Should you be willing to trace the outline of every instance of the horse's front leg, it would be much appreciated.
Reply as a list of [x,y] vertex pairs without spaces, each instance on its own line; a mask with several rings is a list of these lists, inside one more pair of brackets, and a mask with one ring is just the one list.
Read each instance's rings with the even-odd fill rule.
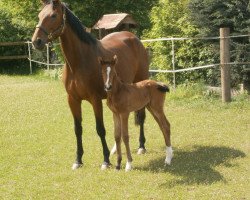
[[100,137],[103,149],[104,162],[103,163],[101,167],[102,170],[107,169],[109,166],[110,168],[110,159],[109,161],[110,152],[108,148],[105,136],[106,136],[106,131],[104,126],[103,117],[103,111],[102,100],[100,99],[95,99],[91,101],[91,105],[92,104],[95,116],[96,124],[96,128],[98,136]]
[[80,100],[76,100],[72,97],[69,94],[68,96],[68,100],[69,106],[73,115],[74,119],[74,127],[76,138],[77,145],[76,156],[76,160],[72,167],[73,170],[80,168],[83,164],[82,159],[83,152],[82,139],[82,127],[81,123],[82,121],[81,106],[81,102]]

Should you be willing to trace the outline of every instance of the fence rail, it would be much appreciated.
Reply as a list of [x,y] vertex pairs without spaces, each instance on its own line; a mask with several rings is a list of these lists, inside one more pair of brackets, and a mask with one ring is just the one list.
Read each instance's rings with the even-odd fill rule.
[[26,42],[0,42],[0,46],[13,46],[26,45]]
[[[10,56],[0,56],[0,60],[9,60],[22,59],[26,59],[30,56],[28,55],[14,55]],[[9,46],[18,46],[27,45],[27,43],[25,42],[0,42],[0,46],[6,46],[4,47]]]
[[0,56],[0,60],[7,60],[22,59],[27,59],[30,57],[27,55],[19,55],[15,56]]

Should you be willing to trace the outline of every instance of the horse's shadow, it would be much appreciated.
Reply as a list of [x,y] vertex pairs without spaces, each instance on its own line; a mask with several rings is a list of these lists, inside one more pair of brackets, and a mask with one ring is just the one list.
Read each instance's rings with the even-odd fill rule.
[[195,184],[211,184],[218,181],[225,181],[223,176],[214,168],[217,166],[221,166],[232,167],[235,165],[231,163],[232,159],[246,156],[244,152],[232,148],[221,146],[194,146],[190,151],[186,151],[182,149],[175,149],[174,153],[174,157],[170,166],[165,166],[165,168],[163,164],[165,159],[162,155],[149,162],[147,166],[140,166],[135,169],[146,171],[150,171],[156,173],[169,173],[173,174],[176,178],[169,180],[161,186],[166,186],[170,187],[172,186],[186,184],[190,185]]

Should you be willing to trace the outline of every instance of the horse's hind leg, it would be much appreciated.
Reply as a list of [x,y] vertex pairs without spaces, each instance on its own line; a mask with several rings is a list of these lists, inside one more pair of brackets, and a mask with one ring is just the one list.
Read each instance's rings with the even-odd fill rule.
[[146,152],[145,143],[146,141],[144,133],[144,124],[146,116],[145,113],[145,108],[144,108],[140,110],[135,112],[135,124],[140,126],[140,131],[139,142],[139,146],[137,154],[144,154]]
[[173,156],[173,152],[171,144],[170,131],[170,124],[166,117],[164,113],[163,108],[154,108],[151,106],[147,108],[151,113],[157,122],[163,134],[166,146],[166,154],[165,164],[166,164],[170,165]]
[[100,137],[103,149],[104,162],[103,163],[101,167],[103,170],[109,167],[110,165],[110,159],[109,161],[110,152],[108,148],[105,136],[106,136],[106,132],[103,121],[103,110],[102,103],[101,99],[96,100],[96,99],[92,101],[91,100],[91,105],[92,104],[95,116],[96,124],[96,128],[98,136]]
[[74,118],[74,127],[76,138],[77,143],[76,160],[72,167],[73,170],[77,169],[81,167],[83,163],[82,160],[83,151],[82,140],[82,127],[81,123],[82,121],[81,106],[81,101],[77,101],[74,99],[69,95],[68,96],[68,100],[69,106],[71,110],[72,114]]

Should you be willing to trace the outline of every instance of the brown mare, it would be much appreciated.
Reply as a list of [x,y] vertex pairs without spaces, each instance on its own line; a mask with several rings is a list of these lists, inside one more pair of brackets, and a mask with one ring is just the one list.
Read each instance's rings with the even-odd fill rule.
[[[43,0],[43,8],[39,14],[39,23],[36,27],[32,40],[33,44],[36,49],[43,49],[46,43],[51,42],[57,38],[60,38],[61,48],[64,55],[65,63],[63,74],[63,80],[68,96],[68,100],[69,106],[73,115],[75,132],[77,144],[76,160],[71,169],[76,169],[82,166],[82,157],[83,153],[82,140],[82,120],[81,101],[86,100],[91,103],[93,108],[96,122],[96,129],[101,141],[103,149],[104,161],[102,165],[102,169],[107,168],[110,164],[109,158],[110,154],[105,137],[106,133],[103,121],[103,112],[102,99],[107,97],[104,87],[101,72],[101,68],[98,62],[98,56],[112,57],[115,53],[121,58],[117,64],[117,72],[124,81],[130,83],[140,81],[148,78],[148,58],[145,49],[139,39],[129,32],[121,32],[111,34],[99,41],[86,32],[84,27],[76,16],[59,0]],[[143,126],[145,115],[145,108],[137,113],[140,129],[140,147],[144,148],[145,139],[143,130]]]
[[151,80],[146,80],[138,82],[134,84],[130,84],[122,82],[116,72],[118,60],[116,54],[112,60],[108,59],[104,59],[100,57],[98,59],[102,67],[102,72],[105,89],[107,92],[107,104],[113,113],[114,124],[115,132],[114,130],[117,152],[117,164],[116,169],[120,169],[122,157],[121,150],[121,137],[124,142],[126,149],[127,158],[127,162],[125,170],[128,171],[132,169],[132,158],[129,145],[128,123],[128,119],[130,112],[138,110],[146,106],[157,122],[163,134],[165,140],[167,156],[166,154],[165,164],[170,164],[173,156],[173,151],[171,146],[170,133],[170,124],[167,119],[164,113],[164,104],[166,92],[169,92],[169,88],[165,85],[161,83]]

